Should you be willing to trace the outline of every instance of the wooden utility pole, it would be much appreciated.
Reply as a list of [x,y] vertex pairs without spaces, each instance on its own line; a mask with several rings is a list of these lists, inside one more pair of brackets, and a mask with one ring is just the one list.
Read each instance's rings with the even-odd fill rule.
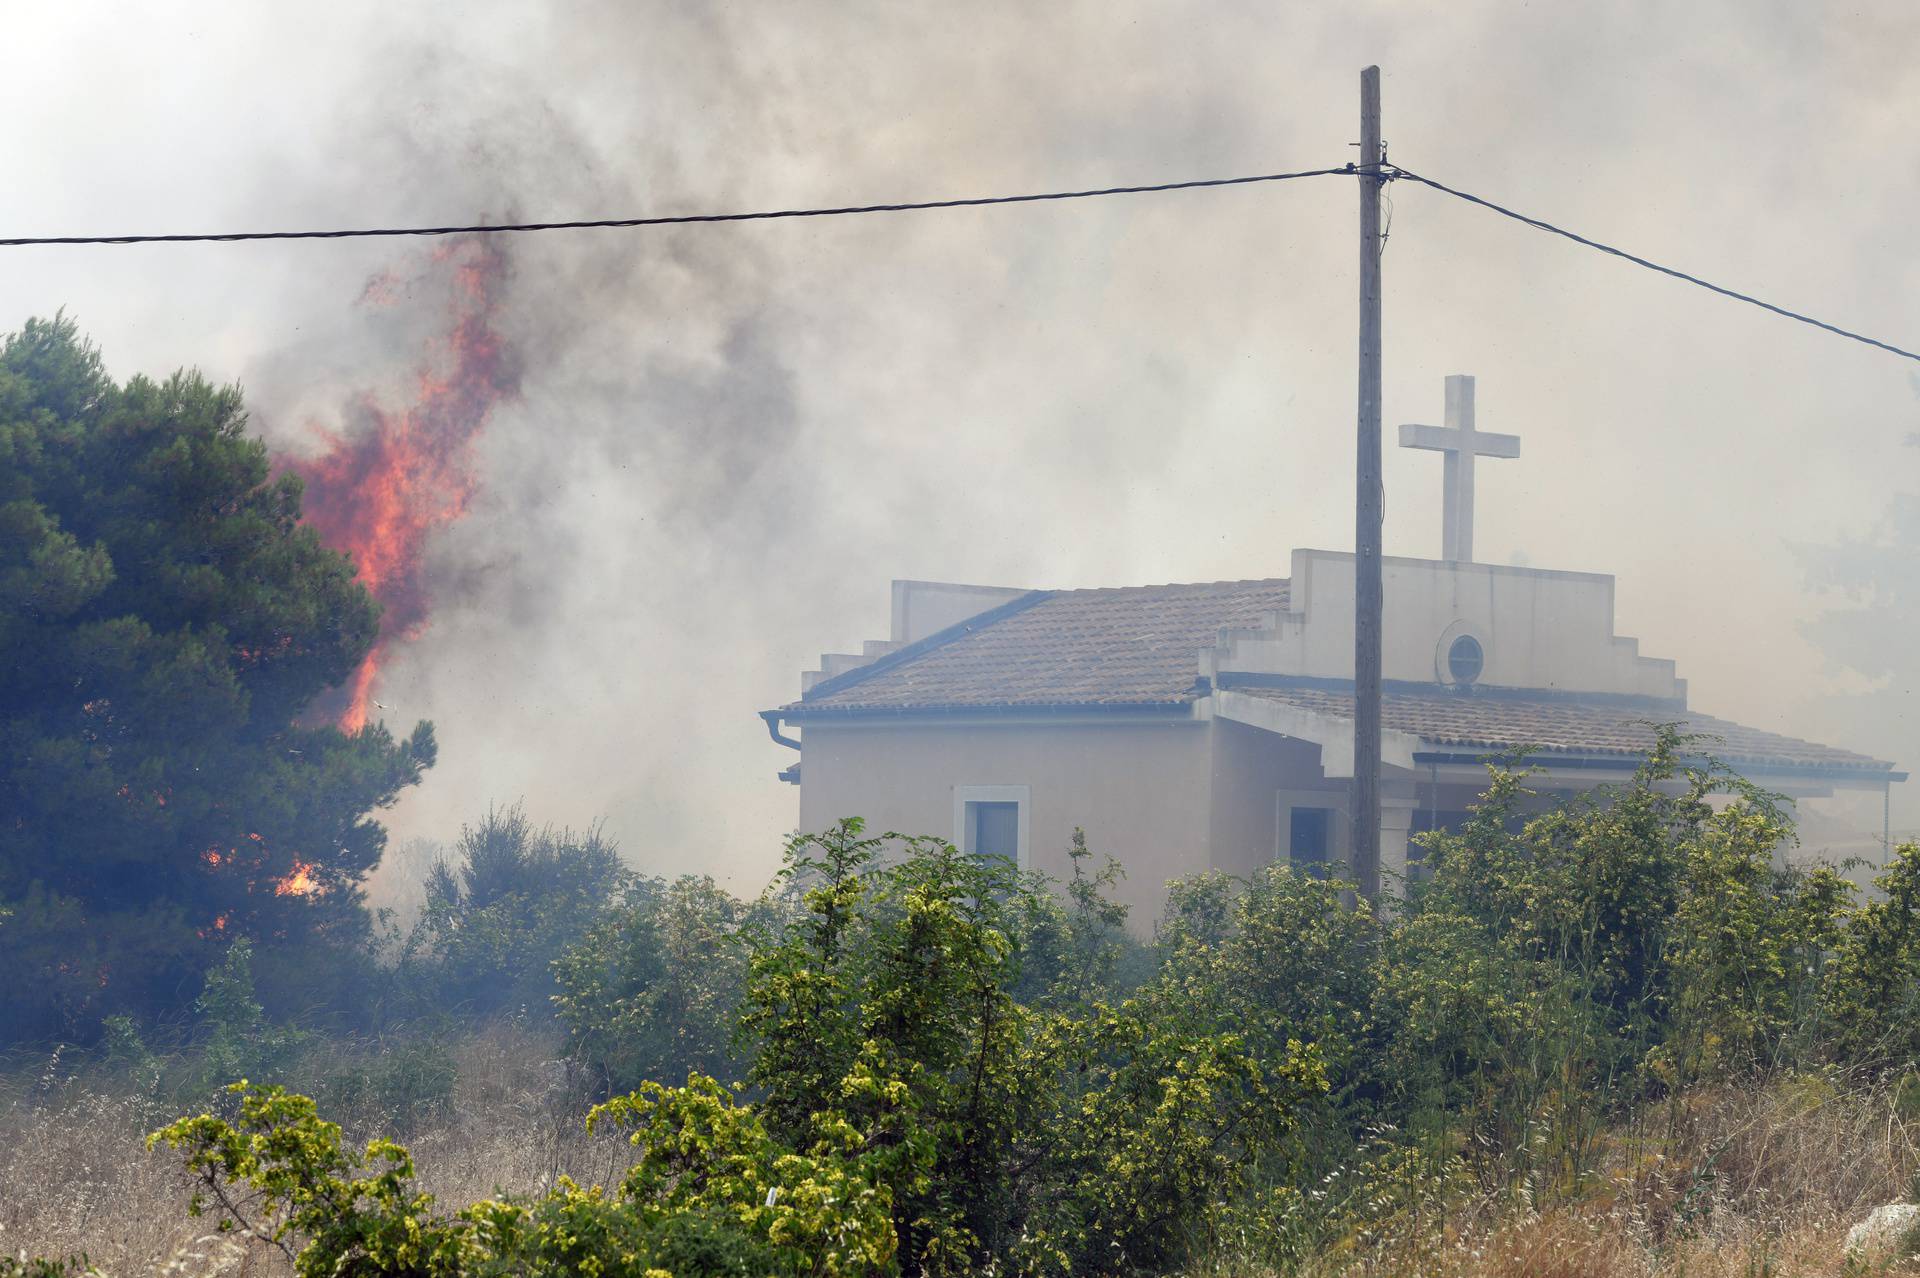
[[1355,583],[1355,705],[1350,867],[1363,897],[1376,902],[1381,892],[1379,779],[1381,735],[1382,615],[1382,408],[1380,195],[1383,182],[1378,66],[1369,66],[1361,72],[1360,265]]

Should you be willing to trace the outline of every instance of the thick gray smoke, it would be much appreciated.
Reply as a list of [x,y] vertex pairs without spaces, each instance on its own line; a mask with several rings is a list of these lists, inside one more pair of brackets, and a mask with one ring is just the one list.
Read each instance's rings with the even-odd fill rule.
[[[523,359],[522,395],[489,425],[473,511],[433,545],[434,622],[381,685],[390,719],[440,724],[442,764],[394,816],[398,836],[446,838],[493,800],[523,799],[537,820],[606,824],[647,870],[712,869],[750,890],[771,870],[794,803],[755,711],[788,699],[818,653],[884,634],[892,576],[1071,586],[1274,575],[1295,545],[1350,545],[1354,194],[1331,179],[1223,192],[879,218],[518,238],[503,325]],[[1069,5],[348,3],[314,16],[233,1],[187,21],[143,12],[27,16],[0,57],[0,94],[60,127],[18,139],[0,222],[31,232],[596,216],[964,195],[1318,167],[1350,156],[1359,66],[1381,62],[1393,160],[1660,258],[1897,339],[1920,337],[1920,270],[1907,242],[1920,171],[1904,162],[1920,101],[1920,13],[1898,0],[1831,12],[1749,4],[1546,6],[1478,0],[1424,13],[1387,0],[1342,6]],[[1701,710],[1920,761],[1920,729],[1869,699],[1842,715],[1835,695],[1869,691],[1833,631],[1808,627],[1834,604],[1792,549],[1885,541],[1916,417],[1900,364],[1403,186],[1386,255],[1388,423],[1434,419],[1446,372],[1477,373],[1483,428],[1522,434],[1523,459],[1485,468],[1478,539],[1484,558],[1619,574],[1620,629],[1679,662]],[[428,298],[359,305],[365,282],[427,250],[393,242],[72,252],[11,257],[0,282],[3,323],[70,305],[121,373],[191,364],[247,383],[261,429],[286,442],[406,373],[438,317]],[[1438,463],[1388,450],[1388,551],[1432,554],[1438,538]]]
[[[1821,604],[1803,625],[1804,632],[1828,658],[1832,680],[1815,709],[1832,735],[1912,766],[1920,757],[1920,648],[1914,641],[1920,633],[1920,490],[1910,468],[1905,476],[1891,477],[1900,487],[1863,531],[1838,544],[1801,549],[1808,584]],[[1920,804],[1906,794],[1899,806],[1901,834],[1920,834]],[[1920,374],[1912,377],[1916,419],[1920,419]],[[1906,437],[1909,448],[1920,448],[1920,431]]]

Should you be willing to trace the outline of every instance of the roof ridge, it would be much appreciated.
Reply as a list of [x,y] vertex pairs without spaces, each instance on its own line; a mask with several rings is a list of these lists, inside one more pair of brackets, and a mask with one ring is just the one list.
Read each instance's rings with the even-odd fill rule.
[[1290,586],[1291,578],[1282,577],[1226,579],[1214,581],[1149,583],[1123,586],[1083,587],[1057,589],[1049,592],[1057,597],[1096,594],[1113,594],[1174,589],[1196,589],[1241,586]]

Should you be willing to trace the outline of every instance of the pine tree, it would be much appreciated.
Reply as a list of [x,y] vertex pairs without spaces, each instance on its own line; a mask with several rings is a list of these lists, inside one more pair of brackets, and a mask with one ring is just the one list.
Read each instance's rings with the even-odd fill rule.
[[434,762],[432,725],[420,723],[404,741],[377,726],[353,737],[297,720],[312,698],[353,671],[376,637],[379,611],[347,560],[300,525],[301,482],[272,472],[265,446],[247,433],[242,394],[189,373],[116,385],[69,318],[32,322],[0,342],[0,914],[0,1038],[90,1037],[105,1016],[176,1011],[192,1001],[210,957],[242,935],[277,948],[356,942],[369,925],[358,885],[379,859],[386,835],[372,816]]

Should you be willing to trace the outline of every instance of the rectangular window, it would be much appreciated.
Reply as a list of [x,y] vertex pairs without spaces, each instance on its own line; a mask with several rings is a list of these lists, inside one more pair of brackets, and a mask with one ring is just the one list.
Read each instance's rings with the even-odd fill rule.
[[[1456,834],[1465,825],[1471,814],[1465,811],[1455,811],[1441,810],[1436,812],[1422,807],[1413,813],[1409,832],[1410,836],[1438,830]],[[1410,837],[1407,856],[1410,864],[1419,864],[1426,859],[1427,849],[1419,842]]]
[[960,785],[954,787],[954,844],[964,852],[979,856],[1004,857],[1023,869],[1028,868],[1031,855],[1029,833],[1030,787],[1022,785]]
[[1320,789],[1300,789],[1275,791],[1273,855],[1277,861],[1301,867],[1305,872],[1323,875],[1345,862],[1349,835],[1347,818],[1338,793]]
[[1324,807],[1294,806],[1289,809],[1287,850],[1290,863],[1311,870],[1315,867],[1323,867],[1332,857],[1334,809]]
[[968,844],[965,850],[976,856],[1002,857],[1018,863],[1019,804],[1015,802],[972,802],[967,804]]

